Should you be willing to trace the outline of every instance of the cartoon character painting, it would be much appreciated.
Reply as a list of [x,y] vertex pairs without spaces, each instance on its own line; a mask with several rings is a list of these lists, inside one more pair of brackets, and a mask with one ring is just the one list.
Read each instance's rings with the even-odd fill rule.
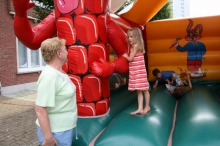
[[201,67],[202,66],[202,62],[205,61],[205,58],[203,57],[206,52],[206,48],[204,44],[203,43],[198,41],[198,40],[202,38],[202,35],[203,27],[201,24],[197,24],[194,29],[193,27],[192,29],[193,23],[193,22],[190,18],[189,20],[189,24],[186,29],[187,35],[185,36],[185,40],[189,42],[183,47],[177,42],[180,40],[176,41],[175,42],[175,46],[178,51],[183,52],[187,51],[188,52],[187,59],[187,68],[190,73],[191,77],[196,78],[200,78],[205,77],[206,71],[206,69],[203,73]]

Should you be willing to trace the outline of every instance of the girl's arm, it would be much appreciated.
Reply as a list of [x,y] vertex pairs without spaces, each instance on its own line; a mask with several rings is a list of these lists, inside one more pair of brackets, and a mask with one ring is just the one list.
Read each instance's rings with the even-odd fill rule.
[[128,61],[132,61],[136,53],[136,51],[134,50],[130,53],[129,57],[127,53],[123,54],[122,56],[126,58]]
[[164,80],[170,85],[171,85],[171,81],[170,83],[169,79]]
[[172,76],[170,84],[172,85],[174,82],[174,77]]
[[156,88],[158,84],[158,83],[157,79],[155,83],[153,86],[153,88]]
[[190,79],[190,75],[188,73],[187,77],[188,79],[188,83],[191,90],[192,88],[192,84]]

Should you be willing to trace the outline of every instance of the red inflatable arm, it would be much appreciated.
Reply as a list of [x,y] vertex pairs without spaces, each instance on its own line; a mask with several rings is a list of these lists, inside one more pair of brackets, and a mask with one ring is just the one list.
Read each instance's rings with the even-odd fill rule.
[[107,36],[109,43],[110,44],[117,55],[119,57],[114,62],[110,63],[104,60],[105,59],[100,59],[100,62],[93,62],[92,66],[91,67],[92,73],[99,77],[107,77],[111,76],[114,72],[119,73],[124,73],[128,72],[128,61],[122,56],[124,53],[128,53],[128,46],[126,40],[126,33],[111,19],[109,14],[106,14],[106,22],[107,32]]
[[93,62],[92,67],[92,73],[93,73],[97,76],[103,78],[109,77],[115,72],[123,74],[124,73],[128,72],[128,62],[125,58],[121,56],[121,57],[115,60],[114,62],[110,63],[102,58],[98,59],[101,61],[99,62]]
[[124,53],[128,53],[128,47],[126,39],[126,34],[120,26],[116,24],[117,23],[113,20],[111,18],[109,13],[107,13],[106,16],[106,22],[107,32],[107,36],[109,43],[110,44],[117,55],[119,57],[121,57]]
[[102,58],[99,58],[100,62],[94,62],[92,63],[91,72],[95,74],[96,76],[104,78],[109,77],[113,74],[111,73],[114,73],[115,68],[115,64],[112,64]]
[[54,17],[54,13],[52,13],[48,16],[40,23],[32,29],[32,28],[28,20],[26,11],[30,8],[34,6],[34,4],[29,2],[29,0],[13,0],[13,4],[15,9],[14,28],[14,30],[15,34],[22,43],[30,49],[35,50],[39,49],[41,42],[46,39],[52,37],[56,34],[56,27]]

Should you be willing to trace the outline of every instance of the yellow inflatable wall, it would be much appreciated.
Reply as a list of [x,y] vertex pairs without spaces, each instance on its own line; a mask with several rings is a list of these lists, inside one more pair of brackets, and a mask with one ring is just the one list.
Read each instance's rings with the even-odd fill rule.
[[[146,24],[146,45],[147,51],[148,77],[149,81],[154,81],[155,79],[152,73],[153,69],[157,68],[162,71],[165,70],[172,70],[181,75],[184,75],[185,73],[192,74],[191,79],[214,80],[220,80],[220,20],[220,16],[208,16],[210,17],[205,17],[187,18],[163,20],[158,21],[150,22]],[[195,40],[204,45],[206,50],[204,55],[199,54],[197,48],[189,48],[188,46],[188,51],[181,52],[177,50],[175,46],[171,48],[172,42],[176,43],[176,38],[182,38],[178,40],[179,46],[183,47],[193,43],[188,40],[184,37],[191,35],[187,33],[187,27],[191,27],[189,29],[202,38]],[[193,63],[194,67],[200,68],[200,73],[194,73],[193,71],[189,71],[187,63],[191,62],[186,58],[192,58],[201,57],[203,58],[199,65]],[[190,20],[192,27],[189,26]]]

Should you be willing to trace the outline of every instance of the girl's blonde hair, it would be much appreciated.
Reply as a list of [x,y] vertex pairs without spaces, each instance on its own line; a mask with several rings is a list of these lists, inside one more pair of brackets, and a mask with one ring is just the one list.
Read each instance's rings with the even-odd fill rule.
[[[134,27],[134,28],[129,29],[127,33],[127,35],[130,34],[134,37],[134,41],[135,47],[134,49],[138,52],[145,53],[144,41],[143,40],[142,34],[139,28]],[[127,37],[127,42],[129,42],[128,39]]]
[[65,45],[66,41],[66,40],[58,38],[59,37],[55,37],[53,38],[47,39],[41,43],[41,52],[45,62],[47,62],[51,61],[54,57],[57,51],[61,49],[61,47]]

